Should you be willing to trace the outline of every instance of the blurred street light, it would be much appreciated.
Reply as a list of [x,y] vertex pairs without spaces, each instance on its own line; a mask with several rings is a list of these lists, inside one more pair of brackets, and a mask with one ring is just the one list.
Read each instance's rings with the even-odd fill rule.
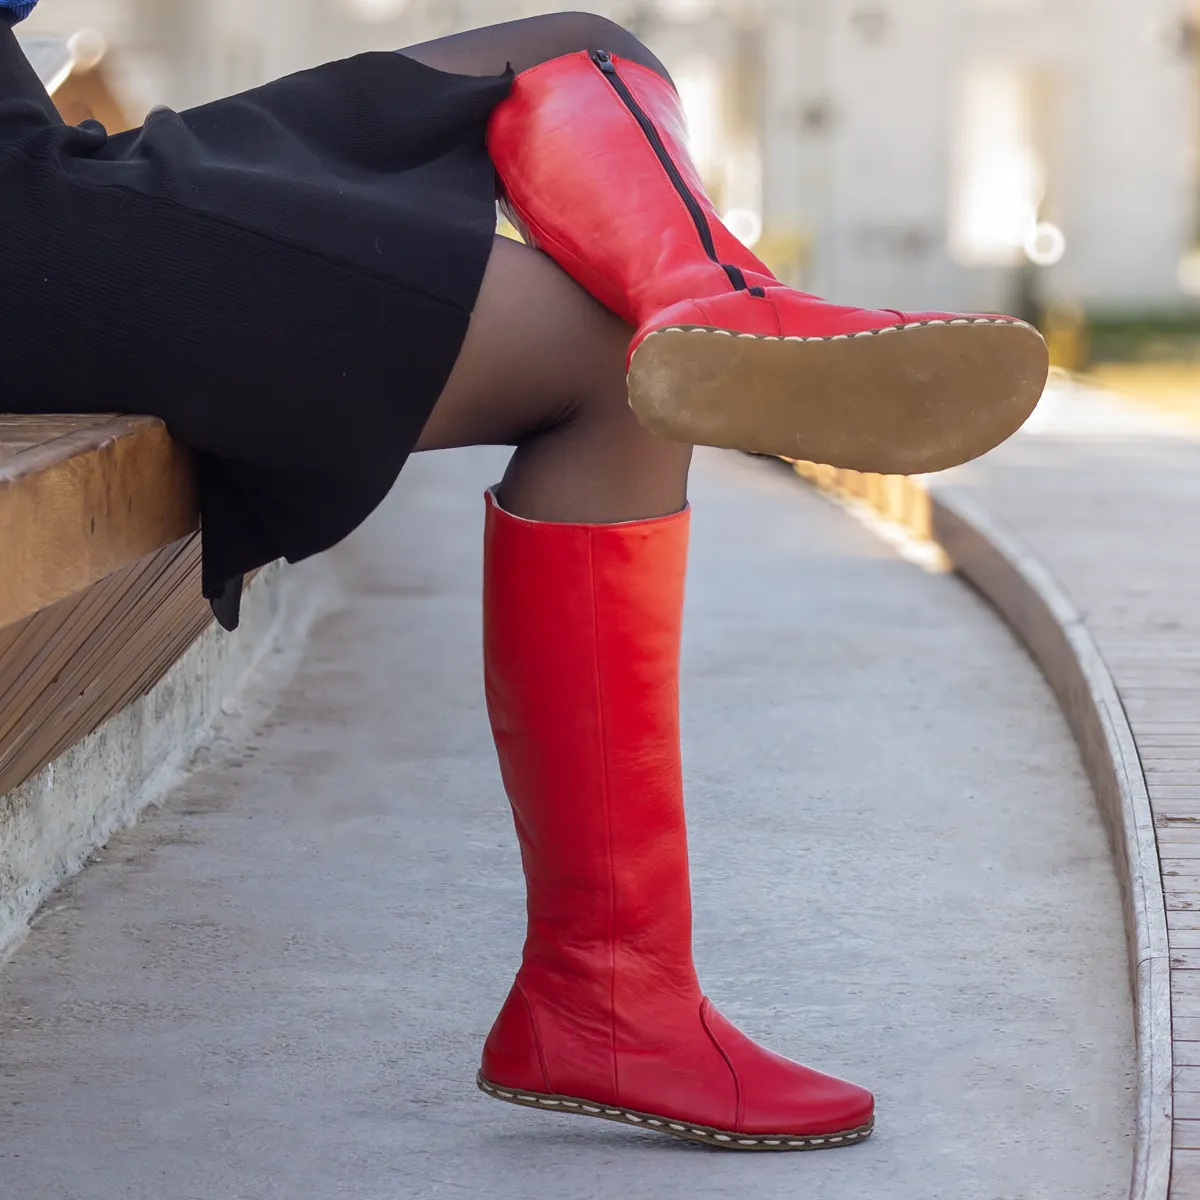
[[1200,250],[1192,250],[1185,254],[1180,260],[1178,268],[1178,279],[1180,286],[1185,293],[1192,296],[1200,296]]
[[763,232],[763,218],[757,211],[746,208],[733,208],[725,214],[723,220],[730,232],[748,248],[753,248],[761,239]]
[[1030,262],[1037,266],[1051,266],[1061,261],[1065,253],[1067,245],[1065,236],[1058,226],[1050,222],[1043,221],[1036,224],[1024,243],[1024,251]]
[[75,33],[68,39],[68,48],[73,58],[75,70],[81,72],[91,71],[97,67],[108,52],[107,40],[101,32],[93,28],[84,28]]

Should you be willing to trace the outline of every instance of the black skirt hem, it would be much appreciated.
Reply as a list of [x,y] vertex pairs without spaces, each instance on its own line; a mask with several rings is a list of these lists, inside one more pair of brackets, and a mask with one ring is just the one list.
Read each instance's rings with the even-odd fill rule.
[[448,74],[397,54],[362,54],[183,114],[157,109],[140,130],[110,138],[94,122],[75,129],[52,122],[4,60],[17,46],[10,31],[0,30],[0,273],[6,284],[6,335],[0,346],[1,407],[14,412],[136,411],[158,416],[195,455],[200,480],[205,592],[226,627],[236,624],[238,582],[245,573],[281,557],[294,562],[329,548],[353,530],[384,499],[415,445],[460,352],[495,236],[495,175],[486,150],[487,117],[511,89],[511,75],[481,78]]

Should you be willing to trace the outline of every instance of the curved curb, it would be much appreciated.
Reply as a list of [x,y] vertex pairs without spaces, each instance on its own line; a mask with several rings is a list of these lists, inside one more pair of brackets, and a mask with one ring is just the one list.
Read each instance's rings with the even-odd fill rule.
[[1173,1123],[1171,990],[1166,911],[1152,809],[1136,742],[1112,676],[1082,617],[1045,565],[1002,529],[979,504],[951,485],[926,489],[913,480],[864,476],[795,462],[796,472],[823,489],[854,497],[942,548],[957,570],[997,610],[1035,659],[1054,691],[1078,745],[1109,835],[1122,894],[1137,1040],[1137,1095],[1130,1200],[1167,1200],[1170,1185]]
[[931,495],[932,534],[964,577],[996,608],[1031,653],[1053,688],[1079,746],[1112,842],[1123,901],[1137,1033],[1137,1109],[1130,1200],[1167,1200],[1171,1166],[1173,1110],[1170,977],[1165,904],[1152,811],[1137,746],[1114,681],[1082,618],[1045,566],[1000,529],[982,508],[963,496],[934,491]]

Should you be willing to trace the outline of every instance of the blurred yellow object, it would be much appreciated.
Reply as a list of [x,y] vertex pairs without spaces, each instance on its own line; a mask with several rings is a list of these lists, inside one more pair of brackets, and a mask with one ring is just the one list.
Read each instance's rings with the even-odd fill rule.
[[753,248],[753,253],[768,266],[780,281],[790,286],[801,287],[810,260],[812,243],[811,235],[798,229],[768,227]]
[[821,490],[841,499],[865,504],[879,517],[904,529],[909,537],[922,542],[931,542],[933,537],[932,508],[929,495],[918,479],[904,476],[865,473],[799,460],[786,459],[798,475]]
[[497,233],[512,240],[523,243],[524,239],[520,233],[502,213],[498,218]]
[[1127,363],[1114,362],[1092,364],[1082,376],[1085,382],[1115,393],[1129,400],[1151,405],[1161,411],[1200,420],[1200,363]]
[[1052,303],[1046,310],[1042,331],[1049,349],[1051,366],[1073,372],[1078,370],[1085,364],[1087,348],[1085,314],[1078,305]]

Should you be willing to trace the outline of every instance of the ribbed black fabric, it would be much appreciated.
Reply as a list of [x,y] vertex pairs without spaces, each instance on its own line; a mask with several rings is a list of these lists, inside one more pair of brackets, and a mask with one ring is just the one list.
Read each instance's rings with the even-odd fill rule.
[[493,242],[495,183],[483,136],[489,112],[509,93],[510,77],[476,78],[446,74],[395,54],[370,54],[322,67],[189,112],[154,111],[140,131],[110,138],[94,122],[75,129],[52,123],[12,63],[20,51],[10,31],[0,28],[0,407],[13,412],[129,411],[157,415],[197,456],[201,486],[205,591],[225,625],[236,621],[236,590],[229,581],[280,556],[296,561],[339,542],[375,508],[393,484],[457,358]]

